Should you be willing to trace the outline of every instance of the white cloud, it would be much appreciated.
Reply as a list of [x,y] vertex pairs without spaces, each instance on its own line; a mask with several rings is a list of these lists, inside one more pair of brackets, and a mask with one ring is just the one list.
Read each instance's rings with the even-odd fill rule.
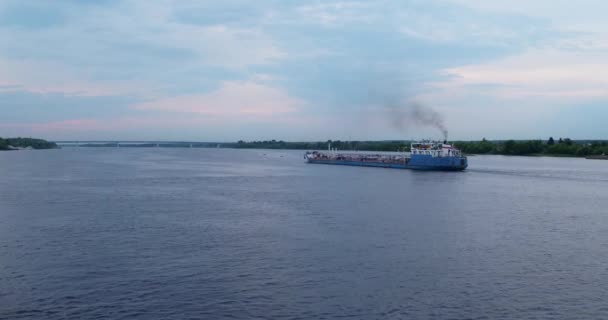
[[296,8],[296,11],[300,19],[305,20],[310,23],[318,24],[326,26],[338,26],[347,23],[363,23],[372,21],[375,17],[370,10],[371,6],[369,2],[353,1],[336,1],[334,2],[324,2],[304,5]]
[[608,62],[605,58],[605,53],[595,52],[563,51],[552,49],[532,49],[522,54],[487,63],[446,69],[444,74],[451,76],[449,80],[437,83],[435,87],[446,92],[468,92],[467,87],[492,93],[496,98],[505,99],[517,99],[529,97],[539,97],[554,100],[560,100],[564,98],[574,98],[578,100],[604,98],[608,98]]
[[[224,25],[204,26],[180,23],[173,16],[175,9],[181,4],[177,2],[158,3],[146,1],[133,1],[128,5],[109,11],[103,16],[97,18],[95,25],[100,25],[114,29],[116,33],[121,34],[129,40],[161,46],[178,48],[192,51],[198,54],[200,59],[199,64],[231,68],[242,68],[252,65],[257,65],[271,63],[286,56],[273,40],[256,27],[250,28],[229,27]],[[129,14],[117,13],[124,12]]]
[[290,96],[285,92],[279,89],[251,81],[229,81],[223,83],[219,89],[206,94],[189,95],[160,99],[136,105],[136,109],[151,109],[191,113],[218,118],[227,118],[255,120],[273,120],[273,118],[296,112],[303,102]]
[[[202,26],[180,23],[174,19],[173,12],[180,2],[162,1],[125,1],[112,6],[96,6],[92,8],[79,8],[70,15],[65,24],[48,29],[0,28],[0,35],[4,40],[0,45],[0,52],[17,56],[21,52],[28,56],[43,59],[48,59],[90,68],[111,68],[113,64],[132,68],[159,54],[166,54],[165,60],[173,60],[175,64],[184,63],[184,59],[169,56],[180,51],[193,54],[193,65],[233,68],[243,68],[253,65],[269,64],[282,59],[285,55],[275,42],[262,31],[255,28],[230,27],[221,25]],[[139,55],[139,61],[133,61],[135,55]],[[127,62],[132,60],[131,66]]]
[[272,39],[259,29],[218,25],[202,26],[178,23],[174,18],[173,11],[182,2],[133,0],[120,2],[115,5],[89,6],[73,8],[65,4],[67,14],[65,23],[47,29],[0,27],[0,79],[0,87],[18,87],[25,91],[41,93],[57,92],[75,95],[129,95],[148,98],[153,98],[161,91],[168,88],[183,86],[185,82],[208,83],[218,81],[218,76],[205,74],[205,68],[247,73],[248,67],[272,64],[285,58],[285,54]]
[[152,85],[143,81],[114,81],[110,82],[98,81],[93,81],[87,78],[86,72],[82,72],[76,68],[51,61],[47,61],[24,59],[19,60],[13,59],[4,59],[0,58],[0,87],[5,87],[7,91],[23,91],[42,94],[51,93],[59,93],[67,95],[84,96],[125,95],[143,93],[144,88]]
[[[455,132],[458,137],[480,138],[480,133],[490,139],[545,137],[549,134],[557,134],[565,136],[592,137],[600,137],[600,128],[591,129],[581,122],[569,122],[567,114],[577,109],[584,113],[590,105],[595,105],[608,99],[608,61],[604,58],[607,54],[599,50],[564,50],[549,47],[545,48],[530,49],[523,53],[489,62],[445,69],[446,80],[428,84],[427,90],[415,98],[434,106],[445,115],[451,132]],[[564,127],[563,123],[570,123],[569,127]]]

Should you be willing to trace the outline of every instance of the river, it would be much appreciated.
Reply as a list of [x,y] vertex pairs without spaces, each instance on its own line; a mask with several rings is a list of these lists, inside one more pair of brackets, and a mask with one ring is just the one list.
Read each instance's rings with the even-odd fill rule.
[[404,170],[305,164],[300,151],[148,148],[65,148],[60,150],[0,152],[0,319],[336,319],[607,319],[608,311],[608,162],[572,158],[470,156],[466,172],[421,172]]

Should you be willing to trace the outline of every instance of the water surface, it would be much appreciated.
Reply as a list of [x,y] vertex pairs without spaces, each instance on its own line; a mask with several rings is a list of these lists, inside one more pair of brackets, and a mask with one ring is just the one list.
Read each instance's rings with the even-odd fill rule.
[[340,317],[354,319],[595,319],[608,318],[608,162],[579,159],[472,156],[466,172],[421,172],[402,170],[305,164],[299,151],[188,149],[85,149],[67,148],[63,150],[0,152],[0,319],[334,319]]

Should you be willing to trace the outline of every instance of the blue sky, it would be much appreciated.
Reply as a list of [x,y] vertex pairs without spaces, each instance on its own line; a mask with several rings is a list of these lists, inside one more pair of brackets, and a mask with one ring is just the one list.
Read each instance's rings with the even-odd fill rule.
[[392,126],[389,105],[424,104],[443,115],[452,139],[546,138],[550,136],[580,138],[608,138],[608,23],[603,14],[608,11],[608,2],[597,0],[484,1],[480,0],[278,1],[179,1],[157,0],[52,1],[0,0],[0,136],[36,136],[57,140],[120,139],[229,141],[233,140],[276,139],[293,140],[438,138],[442,135],[434,129],[410,125],[401,129]]

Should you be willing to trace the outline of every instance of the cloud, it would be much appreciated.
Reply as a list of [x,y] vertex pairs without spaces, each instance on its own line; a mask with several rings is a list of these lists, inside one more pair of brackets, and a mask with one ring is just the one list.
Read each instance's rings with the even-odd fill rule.
[[[492,123],[492,113],[517,121],[509,112],[512,104],[525,105],[523,112],[531,118],[540,117],[556,104],[572,106],[579,102],[605,99],[604,91],[606,66],[602,58],[606,54],[608,35],[603,13],[604,3],[590,0],[575,3],[548,0],[508,2],[463,0],[296,1],[290,2],[272,0],[255,2],[242,0],[215,2],[190,0],[174,1],[65,1],[52,4],[8,0],[0,3],[0,21],[0,107],[4,115],[3,124],[55,123],[47,130],[74,127],[86,123],[102,132],[118,131],[137,136],[136,129],[111,127],[107,120],[122,123],[130,121],[146,135],[183,131],[192,135],[247,138],[248,130],[289,136],[291,131],[330,138],[329,133],[343,137],[358,134],[362,126],[376,138],[393,134],[380,124],[365,124],[367,107],[380,104],[387,99],[415,97],[445,111],[466,134],[474,134],[472,120],[460,115],[476,112]],[[337,123],[333,126],[318,125],[315,131],[306,130],[312,123]],[[492,130],[492,125],[476,131]]]
[[508,2],[500,1],[468,0],[448,0],[448,1],[482,11],[500,13],[511,13],[542,18],[550,22],[565,24],[565,27],[586,27],[590,23],[605,23],[605,17],[604,12],[608,11],[608,5],[605,1],[599,0],[581,0],[577,1],[561,0],[537,0],[533,1],[521,0],[513,0]]
[[[88,73],[94,73],[99,77],[118,79],[131,79],[152,78],[156,80],[165,80],[163,71],[176,69],[180,71],[203,66],[214,68],[242,69],[251,66],[268,64],[284,58],[284,54],[274,41],[258,28],[218,25],[199,26],[181,23],[174,18],[174,10],[180,3],[139,1],[124,1],[102,6],[86,7],[74,5],[69,2],[53,5],[66,13],[62,23],[54,28],[28,29],[0,28],[0,36],[5,40],[0,43],[0,52],[5,58],[24,59],[31,61],[50,62],[75,67]],[[17,19],[26,19],[27,15],[25,10]],[[45,7],[41,4],[30,4],[34,6]]]
[[484,90],[489,91],[498,98],[505,99],[518,99],[530,97],[539,97],[563,102],[562,98],[572,98],[578,101],[586,99],[608,98],[608,77],[604,76],[608,73],[608,63],[605,58],[606,53],[594,52],[570,52],[551,49],[532,49],[522,54],[486,63],[446,69],[445,73],[450,79],[446,81],[437,83],[436,88],[444,90],[456,91],[466,89],[466,87],[477,88],[484,86]]
[[24,90],[20,87],[0,90],[0,110],[3,114],[0,118],[0,123],[6,124],[24,122],[35,122],[58,121],[75,118],[93,118],[102,119],[119,115],[128,115],[133,113],[127,106],[140,100],[130,96],[104,96],[74,95],[54,92],[52,93],[38,93]]
[[32,3],[11,1],[7,1],[0,5],[0,26],[16,28],[36,29],[49,28],[60,26],[66,21],[66,13],[60,8],[49,3],[40,3],[36,4]]
[[290,96],[282,90],[251,81],[233,81],[223,83],[219,89],[205,94],[171,97],[138,104],[133,108],[144,110],[159,110],[192,113],[217,118],[236,118],[240,117],[257,120],[271,120],[273,117],[296,112],[303,102]]
[[71,120],[53,121],[49,122],[33,123],[16,123],[4,124],[0,123],[0,128],[7,129],[25,129],[30,130],[34,132],[41,132],[46,133],[58,131],[79,131],[94,130],[99,127],[101,121],[94,119],[69,119]]
[[[0,130],[10,136],[29,136],[30,134],[39,135],[55,140],[110,140],[125,139],[125,134],[134,139],[143,139],[162,140],[174,132],[174,128],[179,128],[184,131],[199,126],[203,123],[200,119],[192,118],[169,116],[170,117],[139,115],[137,116],[121,116],[103,119],[95,118],[78,118],[56,121],[0,123]],[[192,140],[201,140],[201,137],[192,136]],[[152,130],[158,134],[151,135],[147,130]],[[22,134],[25,132],[29,134]]]
[[[145,87],[151,87],[150,83],[144,80],[134,81],[123,80],[107,81],[96,79],[87,72],[71,66],[52,61],[25,59],[8,59],[0,57],[0,86],[7,88],[13,88],[8,91],[22,91],[37,94],[55,94],[79,96],[104,96],[127,95],[136,95],[141,94]],[[0,92],[8,90],[0,89]]]

